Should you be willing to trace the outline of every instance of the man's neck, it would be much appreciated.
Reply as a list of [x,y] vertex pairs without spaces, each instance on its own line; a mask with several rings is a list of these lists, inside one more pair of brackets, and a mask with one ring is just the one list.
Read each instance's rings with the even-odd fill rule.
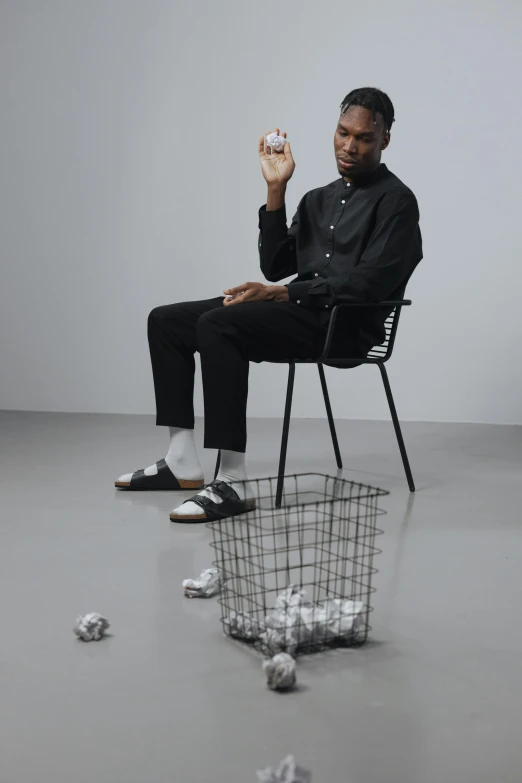
[[378,169],[383,165],[381,161],[371,170],[364,173],[357,177],[351,177],[343,176],[343,179],[347,182],[351,184],[358,184],[364,182],[377,172]]

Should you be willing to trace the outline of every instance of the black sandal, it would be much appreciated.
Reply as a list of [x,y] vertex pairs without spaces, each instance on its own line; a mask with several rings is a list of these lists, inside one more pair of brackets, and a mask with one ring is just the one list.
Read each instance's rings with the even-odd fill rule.
[[177,514],[173,511],[170,515],[170,519],[177,522],[214,521],[231,517],[254,510],[256,506],[255,499],[242,500],[237,493],[228,483],[219,480],[215,480],[204,487],[209,488],[224,500],[220,503],[216,503],[209,498],[204,496],[196,495],[184,502],[192,502],[198,505],[202,510],[202,514],[185,515]]
[[150,476],[146,475],[143,469],[133,472],[130,482],[115,482],[115,487],[130,490],[160,490],[177,491],[195,489],[202,489],[204,486],[204,480],[185,480],[176,478],[166,463],[165,459],[162,459],[156,463],[158,470],[157,474]]

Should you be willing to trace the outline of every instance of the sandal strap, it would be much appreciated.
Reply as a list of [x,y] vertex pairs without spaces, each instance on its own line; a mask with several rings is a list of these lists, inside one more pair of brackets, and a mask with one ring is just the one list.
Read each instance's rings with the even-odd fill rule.
[[178,481],[171,471],[164,458],[156,463],[157,469],[157,473],[152,476],[146,476],[143,468],[134,472],[131,478],[130,485],[131,489],[137,488],[152,489],[178,490],[182,489]]
[[[208,497],[197,494],[190,498],[186,502],[193,502],[203,509],[209,520],[217,518],[225,518],[229,509],[229,503],[243,503],[236,491],[227,483],[222,481],[214,480],[205,486],[203,489],[210,489],[222,498],[223,504],[216,503]],[[223,514],[222,504],[226,510]]]
[[223,500],[234,501],[241,501],[241,499],[237,492],[226,482],[217,480],[214,480],[207,485],[208,488],[212,488],[212,491],[219,495]]
[[[241,502],[241,499],[235,490],[228,484],[226,482],[214,480],[201,489],[199,492],[209,489],[217,494],[224,501]],[[201,497],[198,493],[185,502],[194,502],[200,505],[217,505],[209,498],[205,496]]]

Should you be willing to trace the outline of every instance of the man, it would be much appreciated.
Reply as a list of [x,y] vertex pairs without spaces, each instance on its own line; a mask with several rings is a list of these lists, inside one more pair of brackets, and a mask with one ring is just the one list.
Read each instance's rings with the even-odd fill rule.
[[[226,297],[157,307],[149,314],[148,333],[157,408],[156,424],[170,427],[170,446],[166,458],[147,468],[120,477],[114,485],[127,489],[203,489],[169,514],[172,520],[193,522],[231,516],[252,509],[254,502],[245,467],[247,401],[249,362],[319,356],[324,345],[331,308],[338,302],[376,302],[400,297],[409,278],[423,256],[416,197],[381,161],[381,153],[388,147],[395,110],[388,96],[376,88],[360,88],[349,93],[343,101],[333,143],[339,179],[305,194],[288,230],[284,195],[295,166],[289,142],[282,151],[268,151],[264,136],[259,141],[259,155],[263,175],[268,185],[267,203],[259,211],[259,249],[261,269],[267,279],[274,282],[297,273],[297,278],[285,286],[248,282],[224,291]],[[384,308],[353,309],[355,313],[345,316],[332,347],[332,357],[363,358],[371,347],[384,342],[384,322],[389,312]],[[215,481],[206,486],[194,443],[193,383],[195,350],[200,352],[204,395],[205,430],[204,447],[221,450],[221,466]]]

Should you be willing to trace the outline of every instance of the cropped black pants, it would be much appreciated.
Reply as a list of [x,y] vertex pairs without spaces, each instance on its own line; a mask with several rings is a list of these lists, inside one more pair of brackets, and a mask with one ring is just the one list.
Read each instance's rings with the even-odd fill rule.
[[158,425],[188,428],[194,428],[193,394],[196,350],[200,353],[203,385],[205,426],[203,445],[207,448],[246,451],[246,427],[249,363],[291,358],[319,357],[323,349],[327,328],[316,311],[287,302],[266,301],[223,306],[223,296],[213,299],[160,306],[152,310],[148,318],[148,336],[154,383]]

